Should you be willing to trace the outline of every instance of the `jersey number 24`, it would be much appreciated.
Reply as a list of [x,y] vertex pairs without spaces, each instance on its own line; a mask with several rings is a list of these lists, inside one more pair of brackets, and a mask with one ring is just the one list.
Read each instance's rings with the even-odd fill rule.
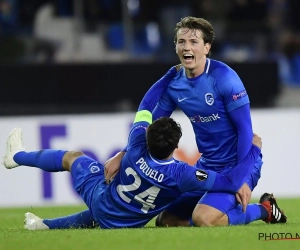
[[[160,191],[160,188],[156,186],[151,186],[151,187],[141,192],[134,196],[134,199],[138,202],[142,204],[142,208],[141,209],[144,213],[148,213],[149,208],[154,209],[156,205],[154,203],[157,196]],[[119,184],[117,187],[117,191],[120,196],[125,202],[130,203],[131,199],[124,193],[137,190],[141,185],[141,179],[137,174],[135,170],[134,170],[130,167],[128,167],[125,171],[127,175],[127,176],[131,175],[134,177],[134,181],[132,184],[128,185],[123,185]]]

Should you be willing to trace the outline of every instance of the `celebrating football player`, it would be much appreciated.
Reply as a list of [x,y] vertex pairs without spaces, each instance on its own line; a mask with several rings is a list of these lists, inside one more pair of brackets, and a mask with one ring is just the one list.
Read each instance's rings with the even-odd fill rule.
[[[196,164],[196,168],[215,171],[219,173],[226,173],[236,165],[242,162],[252,146],[253,133],[250,112],[250,101],[243,83],[235,71],[224,63],[209,58],[211,47],[215,37],[214,29],[208,21],[202,18],[188,16],[180,20],[175,26],[175,49],[182,66],[165,91],[153,113],[153,120],[165,116],[170,116],[178,106],[189,119],[195,134],[197,146],[201,156]],[[286,217],[278,207],[274,196],[266,193],[262,196],[259,204],[252,204],[248,206],[246,211],[240,205],[240,195],[225,191],[219,192],[202,190],[197,192],[186,193],[182,195],[157,217],[156,225],[161,226],[182,226],[192,217],[194,224],[201,226],[234,225],[247,224],[258,219],[262,219],[268,223],[286,223]],[[262,164],[262,155],[259,155],[254,163],[251,174],[239,192],[250,201],[252,191],[255,187],[260,177]],[[106,179],[110,180],[117,171],[122,153],[109,160],[106,165]],[[273,211],[270,207],[276,207]]]
[[[22,131],[18,127],[12,131],[7,140],[7,149],[4,158],[4,165],[8,170],[17,167],[35,167],[50,172],[68,171],[71,173],[74,187],[86,204],[88,209],[79,213],[63,217],[51,219],[42,219],[31,213],[25,213],[25,228],[29,230],[57,229],[68,228],[88,228],[97,225],[102,229],[115,228],[124,228],[143,227],[153,218],[168,207],[168,205],[181,195],[187,192],[207,190],[216,191],[224,191],[232,193],[239,192],[243,189],[242,185],[252,172],[256,159],[260,155],[262,143],[260,136],[253,135],[253,143],[246,155],[237,166],[228,167],[227,173],[219,174],[210,170],[203,170],[190,166],[186,163],[178,161],[173,158],[173,152],[177,147],[182,134],[180,125],[171,118],[165,117],[158,119],[152,123],[152,112],[160,97],[171,80],[177,73],[176,67],[172,67],[165,76],[158,81],[146,94],[141,102],[130,132],[128,140],[127,151],[121,161],[120,169],[111,183],[107,184],[105,179],[104,166],[95,160],[85,155],[81,152],[49,149],[29,152],[25,151],[22,141]],[[243,198],[242,203],[246,206],[248,201]]]

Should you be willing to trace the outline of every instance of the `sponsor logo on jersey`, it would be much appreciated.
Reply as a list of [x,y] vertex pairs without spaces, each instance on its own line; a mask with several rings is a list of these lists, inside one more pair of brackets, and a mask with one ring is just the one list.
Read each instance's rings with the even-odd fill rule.
[[243,91],[237,94],[234,94],[232,97],[233,100],[235,101],[247,95],[247,94],[246,90],[243,90]]
[[220,119],[222,118],[218,115],[220,114],[212,114],[212,115],[205,117],[198,115],[191,117],[189,117],[190,121],[194,123],[197,122],[211,122],[215,121],[219,119]]
[[205,100],[208,105],[212,106],[214,102],[213,94],[212,93],[209,93],[205,94]]
[[205,171],[201,170],[197,170],[195,173],[196,174],[196,178],[200,181],[205,181],[208,177],[208,175]]

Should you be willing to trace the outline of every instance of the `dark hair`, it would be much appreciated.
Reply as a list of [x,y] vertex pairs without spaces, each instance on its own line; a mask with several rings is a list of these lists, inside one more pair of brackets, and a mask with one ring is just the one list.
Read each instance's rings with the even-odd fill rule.
[[[213,27],[210,22],[202,18],[192,17],[193,16],[189,16],[182,18],[176,25],[176,26],[174,30],[175,33],[174,40],[175,45],[177,42],[177,33],[179,29],[183,28],[187,28],[190,30],[201,30],[203,35],[204,44],[208,43],[211,44],[212,44],[215,38],[215,33]],[[209,52],[208,56],[210,56],[211,53]]]
[[175,121],[171,118],[167,117],[162,117],[152,123],[147,129],[146,136],[148,149],[151,155],[157,159],[165,159],[170,156],[170,155],[178,146],[179,141],[182,135],[181,125]]

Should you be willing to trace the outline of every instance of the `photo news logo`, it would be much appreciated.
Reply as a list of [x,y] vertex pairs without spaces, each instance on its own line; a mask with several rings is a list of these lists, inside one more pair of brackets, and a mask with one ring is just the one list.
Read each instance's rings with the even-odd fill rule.
[[300,240],[300,234],[296,233],[282,233],[278,232],[276,233],[258,233],[258,240],[263,241],[283,240]]

